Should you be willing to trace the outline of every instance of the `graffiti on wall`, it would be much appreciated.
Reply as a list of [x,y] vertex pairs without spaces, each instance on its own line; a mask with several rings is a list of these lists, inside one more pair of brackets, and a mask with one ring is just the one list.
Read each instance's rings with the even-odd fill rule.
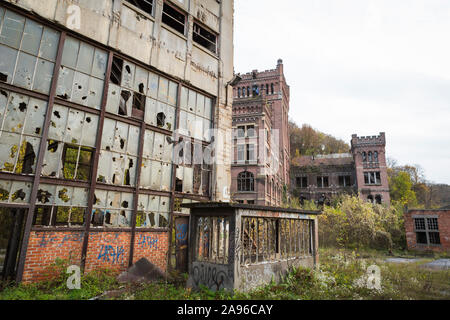
[[226,283],[229,282],[229,276],[225,270],[217,267],[218,266],[212,266],[204,264],[200,264],[198,265],[194,265],[192,273],[194,282],[197,287],[201,285],[205,286],[212,290],[218,290],[222,289],[226,287]]
[[159,239],[158,237],[148,236],[141,234],[139,237],[138,242],[138,246],[142,249],[153,249],[157,250],[158,248],[158,243]]
[[100,252],[97,259],[102,261],[105,262],[109,262],[113,264],[119,264],[123,263],[124,255],[125,250],[124,250],[123,246],[101,245]]

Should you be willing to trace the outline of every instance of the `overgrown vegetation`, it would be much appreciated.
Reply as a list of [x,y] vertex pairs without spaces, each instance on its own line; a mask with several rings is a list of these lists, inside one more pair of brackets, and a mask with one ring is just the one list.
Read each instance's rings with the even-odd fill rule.
[[[355,249],[355,250],[322,248],[320,252],[320,266],[315,270],[304,268],[294,269],[287,275],[278,284],[274,282],[247,293],[222,291],[212,292],[206,288],[196,291],[186,288],[183,283],[175,283],[165,282],[127,286],[121,286],[116,282],[114,274],[105,270],[89,274],[82,278],[81,290],[69,290],[65,288],[66,276],[61,273],[60,277],[48,282],[32,285],[22,285],[18,287],[6,288],[0,295],[0,299],[88,299],[96,297],[108,290],[114,290],[114,294],[106,295],[105,299],[158,300],[195,300],[266,299],[282,300],[299,299],[315,300],[382,299],[450,299],[450,271],[433,271],[421,268],[420,264],[431,260],[430,256],[414,263],[397,265],[385,262],[386,256],[378,251]],[[374,265],[380,268],[380,287],[368,285],[368,267]]]
[[70,275],[66,271],[69,265],[69,261],[58,259],[50,267],[46,269],[43,275],[47,280],[36,283],[15,285],[13,283],[3,284],[3,289],[0,293],[0,300],[85,300],[99,295],[108,290],[113,290],[119,288],[119,283],[115,280],[117,273],[111,270],[105,269],[99,269],[82,276],[81,281],[81,290],[71,290],[67,288],[67,281]]

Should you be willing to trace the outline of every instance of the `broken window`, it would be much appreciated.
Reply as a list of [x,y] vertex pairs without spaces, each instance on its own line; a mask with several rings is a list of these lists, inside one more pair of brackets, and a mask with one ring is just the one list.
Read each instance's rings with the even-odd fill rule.
[[295,257],[304,257],[312,255],[311,248],[312,234],[311,230],[312,224],[311,220],[289,219],[259,218],[252,217],[242,217],[241,228],[241,250],[239,258],[241,265],[246,265],[268,261],[275,261],[281,259],[287,259]]
[[368,161],[371,162],[373,161],[372,154],[372,153],[370,150],[368,153]]
[[181,110],[180,114],[179,129],[179,133],[186,136],[190,136],[196,139],[210,142],[212,135],[210,131],[212,127],[212,99],[205,96],[192,90],[182,87],[181,91],[180,106]]
[[99,116],[63,106],[54,104],[53,111],[51,117],[47,143],[42,169],[42,175],[55,178],[86,181],[90,181],[91,177],[92,165],[95,149],[98,127]]
[[367,161],[367,156],[366,152],[363,152],[362,155],[362,161],[365,162]]
[[216,53],[217,40],[217,35],[196,23],[194,21],[193,30],[193,41],[199,44],[210,51],[214,53]]
[[4,124],[0,131],[1,138],[0,149],[0,171],[9,172],[19,174],[33,174],[35,171],[35,167],[39,150],[43,126],[47,109],[47,102],[23,95],[14,93],[4,90],[0,90],[0,123]]
[[241,96],[241,90],[239,87],[237,90],[237,97],[240,98]]
[[131,226],[131,220],[133,208],[133,199],[134,195],[131,193],[120,192],[101,190],[95,190],[95,193],[91,223],[92,227],[105,227],[116,228],[118,227],[127,228]]
[[271,87],[271,94],[274,94],[274,85],[272,82]]
[[64,179],[68,179],[86,181],[90,181],[94,149],[90,148],[70,145],[64,145],[63,158],[63,165]]
[[441,245],[439,230],[438,219],[437,217],[418,217],[414,219],[414,230],[416,234],[416,240],[417,244],[432,245]]
[[344,175],[346,176],[339,176],[338,178],[339,186],[344,187],[346,187],[351,186],[350,179],[351,181],[351,177],[348,175]]
[[186,16],[178,10],[171,6],[166,2],[164,2],[163,5],[162,18],[162,22],[168,26],[179,32],[184,35],[185,33]]
[[0,202],[9,203],[28,203],[30,198],[32,183],[15,181],[0,180]]
[[253,85],[252,88],[252,95],[254,96],[258,96],[259,94],[259,90],[258,85]]
[[2,10],[0,13],[0,55],[2,58],[0,61],[0,81],[9,83],[24,88],[46,94],[49,93],[57,51],[60,33],[52,29],[46,27],[20,15],[8,10]]
[[74,187],[40,184],[37,195],[36,204],[35,215],[33,219],[33,225],[46,226],[79,226],[84,225],[85,216],[85,212],[87,205],[88,193],[88,189]]
[[382,204],[382,196],[378,194],[378,195],[375,196],[375,203],[380,204]]
[[254,187],[255,182],[254,181],[254,177],[253,173],[246,171],[239,173],[237,179],[237,187],[238,191],[243,192],[255,191],[254,190],[255,185]]
[[364,180],[366,185],[372,185],[381,184],[381,179],[380,172],[364,172]]
[[194,259],[197,261],[208,262],[218,264],[228,264],[229,252],[230,223],[229,218],[228,217],[196,217],[196,224],[195,255]]
[[136,228],[167,228],[169,224],[170,200],[169,197],[165,197],[161,196],[140,194],[138,202],[138,212],[140,212],[136,219]]
[[307,177],[296,177],[296,184],[297,188],[306,188],[308,187],[307,182]]
[[130,3],[143,11],[149,14],[149,15],[153,15],[153,9],[154,7],[153,0],[125,0],[129,3]]
[[104,126],[102,136],[101,148],[97,176],[97,182],[116,185],[134,186],[136,182],[136,171],[138,151],[140,136],[140,128],[135,126],[111,119],[105,118]]
[[317,179],[317,187],[320,188],[328,188],[329,186],[329,181],[327,176],[318,176]]
[[378,153],[376,150],[374,153],[374,162],[378,162]]
[[58,79],[56,94],[59,98],[82,105],[91,107],[99,110],[103,95],[103,90],[108,56],[107,52],[71,37],[67,37],[64,44],[61,66]]
[[167,191],[171,190],[172,182],[172,165],[173,159],[172,159],[174,147],[173,142],[169,137],[163,134],[149,130],[146,130],[144,136],[144,141],[141,172],[140,187],[146,189],[150,189],[160,191]]

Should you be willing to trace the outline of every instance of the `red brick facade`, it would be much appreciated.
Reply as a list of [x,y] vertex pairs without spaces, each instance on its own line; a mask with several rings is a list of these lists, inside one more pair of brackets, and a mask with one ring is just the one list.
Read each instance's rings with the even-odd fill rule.
[[[281,59],[277,63],[276,69],[259,72],[257,70],[241,75],[242,79],[233,89],[233,115],[234,145],[234,154],[231,172],[232,176],[231,192],[233,200],[239,202],[278,206],[282,204],[284,187],[289,184],[290,158],[289,128],[288,121],[290,89],[284,76],[283,63]],[[238,187],[239,174],[243,172],[249,172],[253,175],[254,187],[249,190],[243,190]],[[253,159],[247,159],[247,154],[248,145],[255,145]],[[238,128],[247,128],[243,137],[237,135]],[[239,159],[239,148],[244,148],[244,159]],[[254,135],[248,136],[248,127],[254,128]],[[270,159],[277,159],[274,164]]]
[[[443,251],[450,252],[450,210],[413,210],[415,209],[407,211],[404,215],[407,246],[411,250],[420,250]],[[423,243],[418,243],[419,236],[416,234],[422,230],[421,228],[418,230],[414,219],[419,219],[421,218],[430,218],[437,219],[438,229],[430,228],[427,220],[423,221],[427,224],[425,227],[427,232],[439,233],[439,244],[433,243],[430,243],[430,239],[429,235],[426,240],[421,242],[428,242],[427,244]],[[432,238],[436,239],[436,235]]]
[[[71,264],[80,265],[83,240],[83,232],[63,232],[31,231],[23,278],[23,282],[27,283],[45,280],[48,268],[54,263],[57,258],[68,260]],[[120,272],[125,271],[128,267],[129,263],[131,232],[90,232],[85,267],[85,272],[87,273],[100,268],[106,268]],[[167,272],[167,254],[169,246],[168,232],[136,232],[134,246],[133,263],[144,257],[159,268],[162,272]]]

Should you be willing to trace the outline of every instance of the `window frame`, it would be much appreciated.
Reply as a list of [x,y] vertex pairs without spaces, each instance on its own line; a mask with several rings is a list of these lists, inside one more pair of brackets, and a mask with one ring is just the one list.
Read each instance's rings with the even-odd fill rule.
[[[217,55],[218,51],[218,40],[219,36],[218,34],[202,24],[196,20],[194,20],[193,25],[193,30],[192,41],[197,45],[198,45],[207,50],[215,55]],[[195,40],[195,36],[197,36],[203,39],[209,43],[214,46],[214,50],[212,50],[199,42]],[[196,32],[196,27],[200,29],[198,30],[201,31],[202,29],[208,33],[209,33],[215,37],[215,39],[214,43],[209,39],[203,35],[199,32]]]
[[[439,222],[439,217],[436,215],[414,215],[412,216],[413,222],[413,229],[416,236],[416,244],[420,246],[434,246],[438,247],[443,245],[442,244],[440,237]],[[430,233],[437,234],[438,239],[440,243],[432,243],[430,240]],[[427,243],[418,242],[419,235],[418,237],[419,232],[420,233],[425,233],[426,237]],[[420,228],[417,228],[416,220],[420,220],[418,219],[423,219],[424,221],[424,229]],[[436,219],[436,229],[432,228],[430,228],[429,221],[429,220],[433,220]]]
[[[186,37],[187,23],[188,19],[188,15],[180,9],[171,3],[167,1],[163,1],[163,6],[161,16],[161,22],[164,26],[169,28],[179,34],[181,34],[185,37]],[[180,14],[184,16],[183,28],[183,32],[180,31],[163,21],[164,15],[168,16],[170,19],[181,25],[181,22],[164,11],[164,10],[165,5],[166,6],[176,11]]]

